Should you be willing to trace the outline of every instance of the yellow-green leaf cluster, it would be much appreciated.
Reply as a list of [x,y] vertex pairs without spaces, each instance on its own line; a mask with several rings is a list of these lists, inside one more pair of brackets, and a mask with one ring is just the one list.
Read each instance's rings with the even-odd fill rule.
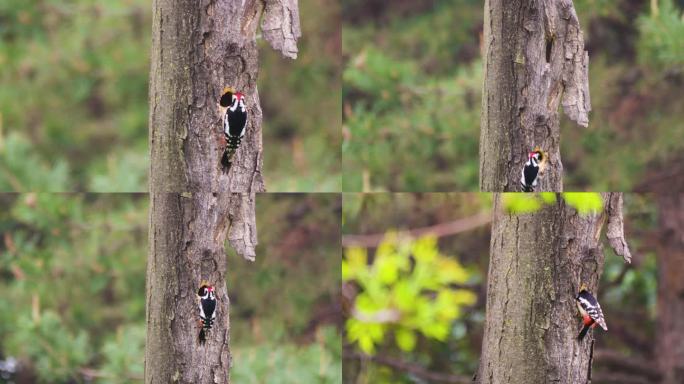
[[[526,214],[535,212],[539,210],[544,206],[556,203],[557,197],[556,193],[546,192],[536,194],[522,193],[503,193],[503,199],[504,207],[509,212],[515,214]],[[582,215],[587,215],[599,212],[603,209],[603,202],[599,193],[591,192],[565,192],[558,194],[563,198],[566,203],[574,208]]]
[[452,288],[452,284],[463,284],[470,280],[472,274],[454,258],[440,254],[435,237],[426,237],[412,241],[399,241],[395,235],[389,234],[371,258],[365,248],[350,248],[346,250],[342,266],[342,277],[345,282],[353,282],[360,290],[355,299],[353,312],[346,324],[347,336],[350,342],[356,343],[364,353],[373,354],[377,346],[385,342],[385,336],[393,332],[395,344],[404,351],[414,350],[419,336],[443,341],[448,337],[452,322],[461,316],[463,307],[474,304],[477,296],[469,290]]

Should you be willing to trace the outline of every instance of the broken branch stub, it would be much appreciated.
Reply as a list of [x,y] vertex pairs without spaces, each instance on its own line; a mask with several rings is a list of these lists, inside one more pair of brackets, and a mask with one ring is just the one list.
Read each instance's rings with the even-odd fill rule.
[[626,263],[631,263],[632,256],[625,238],[624,229],[624,221],[622,208],[623,202],[623,198],[622,193],[609,193],[608,196],[604,196],[604,200],[606,200],[607,205],[606,209],[608,222],[607,227],[606,236],[611,247],[617,255],[622,256]]
[[298,5],[296,0],[266,0],[265,4],[265,8],[261,25],[263,36],[273,49],[280,52],[284,56],[292,59],[296,59],[298,54],[297,41],[301,34]]

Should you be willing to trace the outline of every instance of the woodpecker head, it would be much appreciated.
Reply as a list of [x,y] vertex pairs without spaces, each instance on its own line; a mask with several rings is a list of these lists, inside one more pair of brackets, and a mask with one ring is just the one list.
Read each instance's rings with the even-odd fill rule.
[[245,110],[244,95],[240,92],[236,92],[232,97],[232,102],[230,108],[230,109],[234,111],[239,107],[242,112],[245,112]]
[[538,147],[535,147],[534,151],[528,153],[528,160],[534,158],[537,162],[541,162],[545,160],[545,155],[543,151]]
[[214,297],[214,287],[206,284],[201,284],[203,285],[199,288],[198,295],[199,297],[203,299],[212,298]]
[[580,294],[583,292],[588,292],[588,288],[587,288],[586,284],[582,283],[580,287],[579,291],[576,297],[576,300],[579,300]]
[[236,92],[234,88],[230,87],[225,87],[223,90],[222,95],[220,99],[220,106],[224,108],[226,108],[230,107],[233,102]]
[[232,111],[235,111],[239,106],[243,113],[245,109],[244,100],[244,94],[235,90],[234,88],[230,87],[225,87],[224,89],[219,103],[222,108],[228,108]]

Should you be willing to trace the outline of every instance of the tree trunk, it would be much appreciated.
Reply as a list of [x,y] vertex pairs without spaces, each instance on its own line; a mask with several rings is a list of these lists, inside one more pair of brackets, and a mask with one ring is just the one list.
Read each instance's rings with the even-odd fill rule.
[[566,115],[580,125],[587,127],[590,107],[588,83],[588,55],[584,48],[583,35],[571,0],[486,0],[484,12],[484,78],[481,123],[480,154],[480,190],[485,191],[519,191],[521,171],[527,159],[527,153],[538,146],[549,155],[549,163],[536,191],[562,191],[562,165],[560,155],[560,139],[558,106],[561,101]]
[[[262,177],[262,145],[261,124],[262,116],[257,89],[258,51],[256,42],[257,24],[261,21],[262,35],[273,47],[287,57],[296,58],[297,51],[296,41],[300,34],[297,0],[243,0],[239,1],[211,0],[154,0],[153,5],[153,24],[149,97],[150,109],[150,190],[168,192],[200,191],[261,192],[265,189]],[[229,170],[223,172],[220,161],[225,146],[218,106],[222,91],[225,86],[231,86],[245,94],[249,117],[244,138]]]
[[576,340],[581,324],[574,297],[584,282],[595,295],[604,262],[600,233],[606,219],[616,232],[622,232],[621,212],[615,208],[621,205],[621,194],[604,194],[604,212],[587,216],[579,215],[575,209],[565,204],[562,199],[534,213],[517,215],[504,212],[501,193],[495,197],[488,280],[485,328],[478,379],[480,383],[509,383],[513,384],[544,383],[586,383],[589,378],[593,340],[592,331],[581,343]]
[[[247,258],[253,260],[256,234],[251,228],[242,224],[245,216],[254,215],[249,209],[255,205],[246,194],[186,194],[156,193],[151,195],[149,243],[149,257],[147,267],[147,331],[145,365],[145,383],[228,383],[230,363],[229,340],[229,300],[225,282],[225,276],[227,264],[224,243],[228,232],[230,245]],[[215,287],[218,302],[216,320],[205,345],[200,346],[197,339],[200,331],[197,292],[204,279]]]
[[658,361],[664,377],[663,384],[684,383],[684,320],[684,278],[684,214],[684,194],[661,194],[657,196],[660,215],[660,245],[657,253],[658,257],[657,337],[656,348]]
[[[226,260],[224,245],[226,235],[236,252],[249,260],[254,260],[256,240],[254,196],[265,189],[261,174],[262,166],[261,112],[257,90],[258,56],[256,38],[259,19],[263,38],[286,57],[296,58],[297,50],[296,42],[300,34],[297,0],[154,0],[153,5],[153,22],[149,97],[150,109],[150,244],[147,277],[147,335],[145,377],[146,383],[227,383],[230,364],[229,341],[229,302],[225,284]],[[245,94],[249,117],[245,135],[229,169],[225,173],[220,161],[225,145],[217,102],[225,86],[233,87]],[[218,300],[217,319],[205,345],[198,346],[199,318],[196,295],[201,280],[206,280],[216,287]]]

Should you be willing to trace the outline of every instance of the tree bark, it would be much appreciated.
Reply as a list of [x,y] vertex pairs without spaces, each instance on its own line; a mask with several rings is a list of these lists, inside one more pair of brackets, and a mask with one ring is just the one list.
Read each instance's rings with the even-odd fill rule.
[[[254,215],[248,210],[255,205],[248,194],[213,194],[209,193],[189,194],[155,193],[151,195],[149,243],[146,290],[147,298],[147,330],[145,364],[145,383],[227,383],[229,379],[230,358],[229,343],[229,300],[225,282],[225,276],[227,264],[224,244],[227,234],[231,246],[248,259],[253,260],[257,234],[248,226],[243,225],[245,215]],[[204,346],[198,344],[198,335],[200,330],[198,305],[196,294],[203,279],[216,287],[217,304],[217,318]]]
[[565,204],[562,199],[534,213],[517,215],[503,212],[501,193],[495,195],[488,280],[485,328],[478,379],[479,383],[566,383],[570,384],[585,383],[590,377],[591,355],[593,348],[593,335],[588,335],[581,343],[576,340],[581,324],[574,297],[583,283],[596,295],[598,282],[603,269],[604,259],[600,236],[604,222],[611,219],[622,230],[621,220],[613,208],[621,203],[621,194],[604,194],[604,211],[597,214],[586,216],[579,215],[575,209]]
[[527,159],[527,153],[538,146],[549,155],[549,163],[536,191],[562,191],[562,164],[560,156],[560,136],[558,107],[561,100],[566,115],[578,124],[587,127],[590,107],[588,80],[588,55],[584,48],[583,36],[572,0],[486,0],[484,11],[484,77],[481,122],[480,154],[480,190],[485,191],[519,191],[521,171]]
[[656,348],[659,365],[663,373],[663,384],[684,383],[684,320],[684,278],[684,214],[684,194],[659,194],[657,197],[660,215],[660,243],[657,255],[658,268],[657,327],[657,333]]
[[[200,192],[217,191],[240,192],[261,192],[265,189],[262,177],[262,140],[261,129],[262,115],[257,88],[258,52],[256,40],[257,26],[260,19],[263,38],[286,57],[296,58],[297,52],[296,42],[300,34],[297,0],[184,0],[154,0],[153,5],[153,24],[149,97],[150,109],[150,190],[164,192]],[[222,90],[229,85],[245,94],[249,117],[244,138],[228,172],[223,172],[220,161],[225,146],[218,106]]]

